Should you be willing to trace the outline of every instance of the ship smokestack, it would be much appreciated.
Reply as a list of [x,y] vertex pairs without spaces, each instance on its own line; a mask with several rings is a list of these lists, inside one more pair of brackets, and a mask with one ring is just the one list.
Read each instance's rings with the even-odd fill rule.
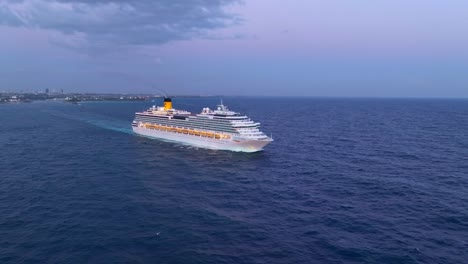
[[171,98],[166,98],[168,97],[164,98],[164,109],[167,110],[172,109],[172,102]]

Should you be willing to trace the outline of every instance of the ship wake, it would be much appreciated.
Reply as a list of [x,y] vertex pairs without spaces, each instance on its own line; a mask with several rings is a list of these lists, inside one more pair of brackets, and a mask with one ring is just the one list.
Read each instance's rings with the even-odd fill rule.
[[79,122],[83,122],[91,125],[97,127],[118,132],[129,134],[134,134],[134,133],[129,125],[130,122],[127,120],[122,120],[111,118],[106,116],[83,112],[72,114],[65,113],[60,111],[47,111],[52,115],[62,118]]

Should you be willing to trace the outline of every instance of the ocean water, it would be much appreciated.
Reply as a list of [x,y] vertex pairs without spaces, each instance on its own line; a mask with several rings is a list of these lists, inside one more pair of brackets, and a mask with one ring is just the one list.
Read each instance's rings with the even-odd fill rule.
[[[0,104],[0,263],[314,263],[468,263],[468,100],[402,99],[252,98],[224,98],[224,103],[262,123],[262,130],[273,135],[274,142],[258,153],[237,153],[202,149],[140,137],[132,134],[130,125],[134,112],[147,108],[151,102],[92,102],[75,105],[58,102],[36,102],[29,104]],[[176,107],[198,112],[202,107],[216,105],[216,97],[215,98],[173,99]]]

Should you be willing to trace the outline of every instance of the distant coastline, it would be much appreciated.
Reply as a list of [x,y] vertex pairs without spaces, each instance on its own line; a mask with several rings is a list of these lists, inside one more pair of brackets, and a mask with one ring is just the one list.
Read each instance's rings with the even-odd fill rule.
[[[26,103],[35,101],[56,100],[61,100],[65,102],[74,103],[82,102],[87,101],[146,101],[155,98],[163,97],[161,95],[147,94],[117,94],[108,93],[104,94],[92,93],[14,93],[10,92],[8,93],[0,93],[0,103]],[[174,95],[170,97],[211,97],[209,96],[182,95]]]
[[[38,92],[34,93],[12,92],[0,92],[0,104],[13,103],[28,103],[36,101],[49,101],[47,100],[61,101],[69,103],[74,103],[96,101],[149,101],[155,98],[163,98],[162,94],[139,94],[117,93],[56,93]],[[283,96],[269,95],[228,95],[227,97],[254,98],[260,97],[267,98],[278,98],[287,99],[300,98],[304,99],[309,98],[333,100],[417,100],[468,100],[468,97],[383,97],[361,96],[307,96],[287,95]],[[179,94],[174,94],[169,97],[176,98],[189,98],[226,97],[225,95],[201,95]]]

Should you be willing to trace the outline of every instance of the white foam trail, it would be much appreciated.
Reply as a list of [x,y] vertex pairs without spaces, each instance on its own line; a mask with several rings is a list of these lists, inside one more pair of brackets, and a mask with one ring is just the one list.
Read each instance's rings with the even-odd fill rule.
[[94,126],[114,131],[130,134],[134,133],[131,127],[131,121],[129,122],[118,120],[103,116],[79,113],[79,115],[73,115],[57,111],[47,111],[52,115],[71,120],[88,123]]

